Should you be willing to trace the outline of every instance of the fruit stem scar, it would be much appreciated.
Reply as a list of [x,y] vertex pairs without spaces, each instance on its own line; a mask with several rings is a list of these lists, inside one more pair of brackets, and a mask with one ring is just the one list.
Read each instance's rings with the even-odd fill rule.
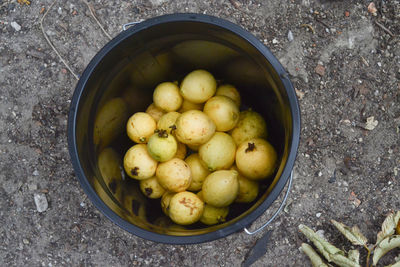
[[245,153],[250,152],[255,150],[255,148],[256,148],[254,143],[248,143],[248,147],[245,149]]
[[157,132],[158,133],[158,137],[163,138],[167,138],[168,136],[168,134],[166,130],[162,129]]
[[147,196],[150,196],[151,195],[153,191],[152,188],[145,188],[145,192]]
[[170,134],[174,133],[172,132],[177,129],[177,128],[175,124],[168,127],[171,128],[170,133]]
[[135,176],[138,176],[140,174],[138,173],[139,167],[135,167],[131,170],[131,174]]

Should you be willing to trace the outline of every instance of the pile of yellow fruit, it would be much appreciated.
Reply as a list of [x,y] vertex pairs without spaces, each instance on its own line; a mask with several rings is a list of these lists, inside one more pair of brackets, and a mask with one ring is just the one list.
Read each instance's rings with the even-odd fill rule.
[[153,94],[153,102],[145,112],[137,112],[129,118],[126,128],[129,138],[136,143],[124,155],[124,169],[130,177],[140,181],[140,188],[144,195],[152,199],[161,198],[161,207],[164,213],[176,223],[182,225],[188,225],[199,221],[207,225],[211,225],[224,222],[229,212],[229,207],[233,202],[248,203],[256,199],[259,192],[258,181],[270,177],[275,171],[277,159],[276,151],[267,140],[267,126],[262,116],[255,111],[249,110],[240,112],[241,96],[234,86],[225,84],[217,87],[217,83],[212,74],[204,70],[195,70],[187,75],[178,87],[177,82],[163,82],[156,87]]

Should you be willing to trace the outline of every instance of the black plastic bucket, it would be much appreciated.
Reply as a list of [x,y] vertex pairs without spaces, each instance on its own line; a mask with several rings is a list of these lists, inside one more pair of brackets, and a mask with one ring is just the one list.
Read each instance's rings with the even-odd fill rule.
[[[118,226],[142,238],[163,243],[184,244],[205,242],[224,237],[248,226],[269,208],[281,192],[289,178],[294,164],[299,142],[300,126],[300,112],[294,89],[283,67],[267,48],[251,34],[233,23],[211,16],[195,14],[174,14],[149,19],[123,31],[105,46],[91,61],[82,75],[76,87],[71,104],[68,123],[68,142],[72,163],[78,179],[89,198],[100,211]],[[121,110],[125,103],[129,114],[144,110],[152,101],[152,92],[157,84],[164,81],[180,80],[189,72],[199,68],[209,70],[217,79],[233,84],[240,90],[245,106],[251,107],[264,116],[268,124],[269,140],[275,147],[279,156],[279,165],[274,176],[261,185],[261,192],[255,201],[247,205],[233,205],[227,222],[213,226],[197,224],[185,228],[172,225],[163,217],[158,202],[144,198],[133,179],[126,178],[124,182],[118,183],[103,178],[102,169],[110,167],[99,159],[99,154],[109,147],[121,163],[125,151],[133,144],[126,136],[124,129],[127,118]],[[101,116],[106,122],[103,127],[110,127],[96,136],[95,122]],[[115,107],[107,109],[107,105]]]

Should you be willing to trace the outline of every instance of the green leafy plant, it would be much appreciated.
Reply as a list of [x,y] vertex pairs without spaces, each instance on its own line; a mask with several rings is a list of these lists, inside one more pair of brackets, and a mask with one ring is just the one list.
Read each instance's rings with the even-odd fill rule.
[[[382,225],[382,229],[377,235],[377,239],[375,244],[369,244],[367,239],[361,232],[357,226],[349,227],[341,223],[331,219],[332,224],[354,245],[364,247],[367,251],[366,267],[375,266],[382,257],[392,249],[400,247],[400,211],[387,216]],[[331,263],[341,267],[361,267],[360,262],[360,255],[359,250],[350,250],[347,253],[331,244],[321,236],[308,227],[302,224],[298,226],[301,233],[302,233],[312,242],[319,252],[319,254],[308,244],[304,242],[301,246],[301,250],[309,257],[311,262],[314,267],[325,267],[332,266]],[[400,255],[395,258],[395,263],[385,267],[400,267]],[[370,258],[372,254],[372,263],[370,263]]]

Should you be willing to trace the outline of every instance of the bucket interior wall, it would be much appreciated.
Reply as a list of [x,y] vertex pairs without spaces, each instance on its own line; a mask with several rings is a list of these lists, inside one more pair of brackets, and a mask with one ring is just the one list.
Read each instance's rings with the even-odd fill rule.
[[[123,40],[106,54],[101,62],[97,65],[85,86],[78,108],[76,135],[80,163],[86,176],[97,193],[106,205],[126,221],[148,231],[170,235],[196,235],[217,230],[234,223],[248,214],[263,202],[279,178],[287,161],[292,129],[292,119],[286,91],[278,75],[272,66],[260,52],[248,42],[232,32],[214,25],[197,22],[172,22],[161,24],[144,29]],[[126,120],[134,113],[145,110],[152,102],[152,93],[158,83],[166,81],[181,81],[186,74],[199,68],[209,70],[220,83],[227,83],[235,85],[241,93],[243,105],[242,110],[250,107],[264,116],[268,126],[268,139],[277,150],[279,157],[279,166],[273,177],[261,183],[260,193],[257,199],[249,204],[233,204],[226,222],[215,226],[207,226],[200,223],[184,227],[173,224],[163,213],[160,207],[160,199],[150,200],[143,195],[138,188],[138,182],[123,174],[122,162],[124,154],[134,143],[127,138],[125,131]]]

